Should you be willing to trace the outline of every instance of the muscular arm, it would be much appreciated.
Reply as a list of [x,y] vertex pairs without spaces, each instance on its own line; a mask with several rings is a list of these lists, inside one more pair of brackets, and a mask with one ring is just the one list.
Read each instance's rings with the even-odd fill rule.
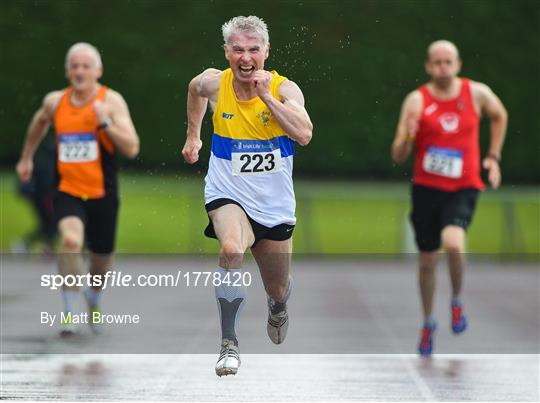
[[30,180],[33,169],[33,156],[43,138],[47,132],[53,119],[54,113],[63,93],[62,91],[55,91],[46,95],[41,106],[35,113],[27,130],[26,137],[18,164],[17,162],[16,170],[19,177],[23,182]]
[[113,121],[105,130],[107,134],[121,154],[128,158],[134,159],[138,154],[140,146],[139,138],[137,134],[129,112],[127,104],[122,96],[113,90],[108,90],[103,106],[98,102],[93,103],[100,122],[104,122],[108,117]]
[[392,158],[396,163],[400,164],[405,162],[409,156],[412,150],[418,126],[418,120],[419,120],[422,107],[422,99],[421,95],[418,91],[414,91],[407,96],[403,103],[396,132],[391,151]]
[[490,144],[488,154],[493,156],[497,159],[500,159],[506,133],[508,118],[507,111],[500,100],[487,85],[481,83],[475,82],[472,87],[474,96],[480,110],[481,114],[486,115],[490,120]]
[[473,82],[471,87],[474,99],[478,106],[481,114],[487,115],[490,120],[490,143],[487,157],[483,160],[482,165],[484,169],[488,170],[488,178],[491,185],[494,189],[499,188],[501,181],[501,175],[499,163],[506,133],[508,115],[506,110],[500,100],[487,85],[477,82]]
[[271,95],[261,98],[268,107],[274,117],[289,137],[296,141],[301,145],[306,145],[311,141],[312,135],[313,125],[307,112],[304,106],[304,97],[299,87],[293,82],[288,80],[283,82],[279,88],[279,94],[282,100],[282,103]]
[[215,69],[208,69],[192,79],[188,87],[187,106],[187,114],[188,122],[186,142],[182,151],[182,154],[186,162],[193,164],[198,160],[198,152],[202,146],[201,135],[201,131],[202,123],[209,101],[216,102],[222,71]]

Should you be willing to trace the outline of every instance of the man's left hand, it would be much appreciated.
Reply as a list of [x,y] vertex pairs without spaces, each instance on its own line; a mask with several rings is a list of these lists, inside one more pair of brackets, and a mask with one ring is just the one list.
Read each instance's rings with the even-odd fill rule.
[[483,168],[488,170],[488,179],[493,189],[497,189],[500,185],[501,181],[501,174],[499,165],[498,161],[494,158],[490,157],[486,157],[483,161]]

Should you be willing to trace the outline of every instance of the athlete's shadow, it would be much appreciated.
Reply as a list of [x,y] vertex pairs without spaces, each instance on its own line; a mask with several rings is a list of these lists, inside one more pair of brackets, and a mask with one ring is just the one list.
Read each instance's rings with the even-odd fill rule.
[[465,361],[461,359],[455,358],[445,359],[447,358],[435,358],[431,357],[429,358],[420,358],[416,366],[419,374],[422,378],[429,379],[444,377],[451,378],[459,380],[461,377],[465,368]]
[[103,387],[107,385],[109,376],[107,369],[103,363],[96,360],[95,360],[79,364],[67,363],[62,364],[59,373],[57,385],[65,391],[70,390],[78,395],[95,389],[96,390],[103,391]]

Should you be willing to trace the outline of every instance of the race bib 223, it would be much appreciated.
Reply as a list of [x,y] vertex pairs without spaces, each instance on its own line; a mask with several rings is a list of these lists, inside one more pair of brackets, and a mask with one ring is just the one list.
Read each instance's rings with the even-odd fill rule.
[[243,175],[261,175],[279,172],[282,168],[281,152],[278,141],[270,140],[233,140],[231,153],[232,167],[232,172],[234,176]]

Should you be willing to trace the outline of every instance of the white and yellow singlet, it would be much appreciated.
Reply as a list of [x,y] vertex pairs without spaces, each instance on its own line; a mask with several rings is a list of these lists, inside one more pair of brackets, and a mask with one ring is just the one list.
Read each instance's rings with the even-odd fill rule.
[[[265,103],[258,97],[245,101],[238,100],[233,87],[233,74],[230,68],[223,72],[217,101],[213,115],[213,125],[214,129],[208,173],[205,179],[205,204],[220,198],[227,198],[238,202],[252,219],[265,226],[272,227],[281,224],[295,225],[295,198],[292,179],[294,143],[287,135],[272,115]],[[278,92],[280,85],[287,79],[273,71],[274,76],[270,84],[270,92],[276,99],[280,98]]]

